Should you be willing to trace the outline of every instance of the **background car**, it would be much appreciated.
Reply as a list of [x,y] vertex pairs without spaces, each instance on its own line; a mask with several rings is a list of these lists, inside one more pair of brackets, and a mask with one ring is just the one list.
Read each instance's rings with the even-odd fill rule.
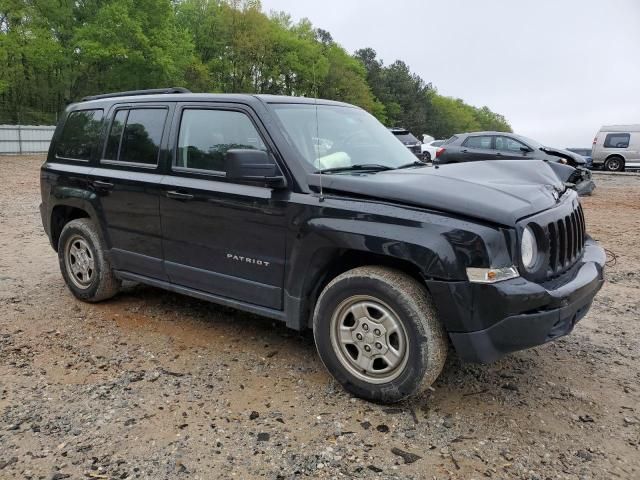
[[457,134],[448,139],[442,146],[443,150],[438,155],[434,163],[440,164],[482,160],[503,159],[537,159],[569,164],[574,167],[586,165],[586,161],[582,156],[567,150],[547,147],[536,141],[520,135],[502,132],[475,132],[469,133]]
[[545,160],[559,165],[554,169],[560,178],[566,183],[573,184],[580,195],[590,195],[595,187],[591,173],[586,167],[586,160],[581,155],[567,150],[547,147],[536,141],[520,135],[502,132],[477,132],[471,133],[457,134],[448,139],[440,148],[434,160],[435,165],[473,161],[525,159]]
[[594,139],[593,144],[593,163],[594,167],[601,168],[608,171],[623,171],[627,168],[640,168],[640,124],[634,125],[617,125],[603,126]]
[[447,141],[445,140],[435,140],[428,142],[423,142],[421,146],[422,155],[424,161],[431,161],[436,158],[438,149]]
[[400,141],[415,155],[419,158],[423,160],[423,156],[421,148],[422,144],[411,132],[406,129],[402,128],[394,127],[396,128],[388,128],[396,137]]
[[571,152],[576,153],[584,157],[586,161],[586,167],[592,169],[593,167],[592,152],[592,148],[567,148],[566,150],[570,151]]

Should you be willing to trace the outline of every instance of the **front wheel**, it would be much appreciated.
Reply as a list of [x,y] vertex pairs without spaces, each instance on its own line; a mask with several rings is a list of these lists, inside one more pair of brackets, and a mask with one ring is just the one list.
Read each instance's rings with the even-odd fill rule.
[[330,282],[320,295],[314,314],[313,324],[315,341],[320,357],[329,371],[346,390],[368,400],[386,403],[399,401],[409,396],[420,393],[430,386],[440,374],[445,362],[448,346],[446,335],[439,321],[426,288],[411,277],[398,270],[373,266],[358,268],[345,272]]

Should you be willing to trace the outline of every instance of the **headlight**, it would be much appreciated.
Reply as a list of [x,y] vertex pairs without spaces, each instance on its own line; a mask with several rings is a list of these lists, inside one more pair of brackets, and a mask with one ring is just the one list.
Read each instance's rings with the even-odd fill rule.
[[538,248],[536,238],[534,232],[530,227],[526,227],[523,232],[521,243],[521,258],[523,266],[528,270],[530,270],[536,265],[538,254]]
[[559,163],[563,164],[567,164],[567,159],[563,158],[560,158]]

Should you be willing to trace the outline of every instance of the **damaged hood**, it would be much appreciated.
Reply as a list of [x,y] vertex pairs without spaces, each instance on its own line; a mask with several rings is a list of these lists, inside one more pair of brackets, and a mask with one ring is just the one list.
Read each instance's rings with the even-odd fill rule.
[[556,148],[552,147],[542,147],[541,150],[547,154],[550,155],[566,159],[570,165],[579,166],[586,166],[586,161],[584,157],[576,153],[563,149]]
[[[419,167],[370,173],[322,174],[322,185],[325,193],[362,196],[458,214],[512,227],[519,219],[553,207],[565,190],[565,186],[547,162],[536,160],[503,160],[499,161],[448,164],[437,167]],[[310,174],[308,184],[318,191],[320,183],[320,174]]]

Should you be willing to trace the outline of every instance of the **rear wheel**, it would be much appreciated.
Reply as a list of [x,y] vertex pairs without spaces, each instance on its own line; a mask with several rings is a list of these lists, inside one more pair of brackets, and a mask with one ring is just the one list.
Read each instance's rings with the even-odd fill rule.
[[425,152],[423,158],[425,162],[430,162],[431,160],[431,155],[429,151]]
[[619,172],[624,170],[624,162],[622,158],[615,156],[616,157],[611,157],[606,160],[604,165],[605,169],[605,170],[614,172],[617,171]]
[[448,346],[445,333],[439,321],[426,288],[411,277],[399,271],[383,267],[360,267],[344,273],[330,282],[320,295],[314,314],[314,337],[319,354],[327,369],[346,390],[360,397],[377,402],[394,402],[423,391],[433,383],[443,368]]
[[118,292],[121,282],[115,277],[110,264],[104,255],[103,243],[93,222],[86,218],[73,220],[65,225],[59,238],[58,249],[59,262],[62,274],[68,287],[76,297],[84,301],[96,302],[113,297]]

